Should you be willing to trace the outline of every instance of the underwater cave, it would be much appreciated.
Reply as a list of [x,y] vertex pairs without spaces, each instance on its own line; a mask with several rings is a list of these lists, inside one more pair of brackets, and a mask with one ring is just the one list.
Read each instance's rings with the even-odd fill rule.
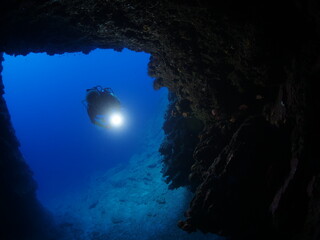
[[[21,150],[32,170],[39,187],[38,198],[45,200],[40,196],[45,195],[48,199],[48,193],[41,193],[46,190],[57,191],[69,185],[71,190],[89,177],[91,172],[99,170],[103,171],[118,164],[125,164],[124,159],[129,159],[135,152],[140,150],[147,127],[150,123],[159,107],[159,101],[166,96],[164,91],[154,91],[152,87],[152,79],[147,77],[147,63],[150,55],[125,50],[121,53],[110,50],[96,50],[87,55],[79,53],[50,56],[43,54],[32,54],[16,57],[5,55],[3,65],[3,80],[5,87],[4,97],[10,110],[11,119],[17,136],[21,144]],[[86,90],[98,85],[110,87],[121,101],[122,111],[126,116],[124,125],[118,128],[105,129],[90,123],[85,104]]]
[[[317,0],[276,1],[228,0],[221,2],[202,0],[197,1],[83,0],[4,0],[0,8],[0,180],[0,240],[68,240],[137,239],[212,239],[225,238],[233,240],[279,239],[284,240],[320,240],[320,167],[318,155],[319,123],[318,113],[320,109],[316,85],[320,77],[320,6]],[[13,56],[47,54],[53,59],[59,54],[76,54],[88,58],[100,51],[113,51],[125,53],[149,54],[148,75],[154,79],[152,88],[156,90],[167,88],[167,99],[154,109],[154,115],[143,134],[145,142],[134,142],[141,148],[130,151],[126,157],[121,149],[113,155],[127,160],[120,166],[99,160],[93,154],[83,155],[101,162],[93,165],[101,170],[93,176],[83,174],[83,188],[71,187],[51,203],[46,202],[42,188],[41,171],[34,170],[23,144],[29,144],[20,133],[26,133],[26,138],[38,136],[38,125],[17,125],[33,114],[16,100],[10,100],[9,93],[21,95],[27,100],[38,102],[27,90],[33,89],[31,80],[26,78],[11,90],[6,78],[7,61]],[[130,95],[130,84],[139,82],[134,72],[121,87],[124,99]],[[60,153],[72,164],[76,162],[74,152],[56,145]],[[88,86],[74,75],[75,82],[66,81],[62,83],[84,91]],[[82,120],[70,117],[62,123],[81,128]],[[123,132],[108,135],[108,141],[119,141]],[[47,138],[55,145],[63,137],[53,134]],[[67,173],[73,167],[62,161],[61,166]],[[40,84],[51,85],[50,78],[46,75]],[[26,74],[13,66],[13,75]],[[24,111],[16,120],[14,112],[18,109]],[[56,72],[65,73],[64,66],[59,66]],[[37,138],[41,147],[49,143]],[[90,166],[78,166],[91,172]],[[42,147],[33,153],[41,155]],[[92,124],[87,118],[86,129]],[[51,64],[43,64],[42,71]],[[62,91],[57,97],[65,98]],[[26,61],[20,65],[28,68]],[[79,132],[74,130],[73,135],[78,136]],[[64,185],[63,181],[52,185]],[[92,63],[99,66],[100,60]],[[127,142],[126,147],[135,146]]]
[[[147,63],[150,56],[144,53],[137,53],[127,50],[120,52],[97,49],[86,55],[80,53],[49,56],[45,54],[35,54],[13,57],[8,55],[4,56],[2,76],[5,87],[4,97],[10,110],[11,120],[20,143],[20,151],[30,167],[37,185],[37,198],[50,213],[55,229],[50,232],[52,239],[151,239],[218,239],[213,236],[198,235],[191,236],[175,227],[176,222],[183,217],[183,212],[192,194],[186,189],[169,190],[161,175],[161,157],[158,150],[163,139],[162,125],[168,97],[165,89],[155,92],[152,86],[152,79],[147,76]],[[124,121],[123,126],[107,128],[91,124],[87,112],[87,106],[83,103],[87,87],[106,85],[116,93],[121,102]]]

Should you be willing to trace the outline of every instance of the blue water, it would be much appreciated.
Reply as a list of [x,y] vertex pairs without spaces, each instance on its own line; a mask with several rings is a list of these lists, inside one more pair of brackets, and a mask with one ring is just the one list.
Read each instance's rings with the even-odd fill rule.
[[[121,53],[110,50],[96,50],[87,55],[79,53],[50,56],[44,54],[30,54],[26,57],[20,56],[5,56],[3,76],[5,87],[5,96],[16,132],[21,143],[21,150],[33,170],[39,186],[38,196],[43,200],[86,181],[87,177],[97,170],[102,171],[114,166],[118,163],[127,161],[131,155],[135,152],[141,143],[146,125],[155,111],[155,107],[162,93],[152,89],[152,79],[147,76],[147,63],[150,55],[143,53],[135,53],[126,49]],[[125,124],[123,128],[112,130],[101,129],[91,124],[81,100],[85,99],[86,89],[97,85],[111,87],[120,100],[126,114]]]
[[[177,221],[182,218],[192,196],[185,188],[169,191],[161,176],[161,157],[157,151],[164,137],[162,129],[163,117],[167,104],[167,90],[154,91],[152,87],[153,79],[147,76],[147,65],[150,55],[125,50],[120,53],[109,50],[96,50],[87,55],[79,53],[50,56],[43,53],[16,57],[5,55],[3,77],[5,88],[5,96],[17,136],[21,144],[21,151],[32,170],[38,185],[38,198],[53,214],[62,233],[58,240],[84,240],[121,239],[125,240],[162,239],[188,240],[217,239],[214,235],[195,234],[191,236],[177,228]],[[122,103],[125,119],[123,127],[115,129],[106,129],[95,126],[90,121],[82,101],[85,99],[86,89],[97,85],[111,87]]]

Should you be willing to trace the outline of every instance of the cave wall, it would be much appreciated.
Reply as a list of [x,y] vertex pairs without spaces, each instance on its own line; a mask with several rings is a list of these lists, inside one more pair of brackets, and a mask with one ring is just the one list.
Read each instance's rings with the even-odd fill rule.
[[[222,2],[200,0],[196,1],[147,1],[57,0],[53,1],[39,0],[18,1],[3,1],[0,11],[0,52],[11,54],[26,54],[30,52],[46,52],[50,54],[78,51],[88,52],[95,48],[112,48],[119,51],[125,47],[135,51],[150,52],[149,75],[155,78],[154,88],[167,87],[172,93],[164,127],[167,136],[159,151],[164,155],[164,172],[170,187],[189,186],[196,194],[186,214],[186,219],[178,224],[182,229],[189,232],[198,230],[226,235],[236,238],[257,239],[269,238],[294,239],[319,239],[319,163],[317,151],[319,132],[318,118],[319,106],[315,84],[320,74],[319,44],[320,6],[316,0],[274,1],[241,1],[226,0]],[[1,152],[4,156],[17,155],[18,144],[15,139],[3,99],[1,105],[1,137],[11,144],[3,145]],[[19,171],[27,180],[25,186],[33,186],[29,171],[18,155],[11,161],[6,170],[1,169],[1,176],[13,176]],[[9,193],[18,183],[14,182],[3,191]],[[28,200],[22,200],[12,206],[25,204]],[[34,194],[34,187],[29,187],[30,194]]]

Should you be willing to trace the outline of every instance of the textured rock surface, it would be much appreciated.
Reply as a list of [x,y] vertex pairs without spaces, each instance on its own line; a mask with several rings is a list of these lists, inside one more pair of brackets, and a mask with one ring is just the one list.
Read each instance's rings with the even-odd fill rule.
[[193,117],[183,117],[176,109],[177,103],[177,98],[174,94],[170,94],[169,98],[170,102],[165,117],[165,122],[163,127],[166,137],[159,149],[160,153],[164,156],[163,159],[164,166],[162,172],[165,177],[170,189],[177,188],[181,186],[187,186],[191,184],[187,176],[191,173],[191,167],[194,162],[193,155],[194,148],[199,141],[198,136],[203,127],[203,125],[201,121]]
[[[194,188],[198,186],[185,221],[178,224],[186,231],[200,230],[238,237],[260,239],[264,236],[285,239],[319,239],[319,208],[320,174],[317,144],[319,137],[319,103],[315,86],[320,74],[319,44],[320,6],[317,0],[275,1],[238,1],[228,0],[221,2],[204,1],[128,1],[124,0],[112,1],[92,0],[18,1],[3,1],[0,11],[0,51],[12,54],[23,54],[46,51],[50,54],[72,51],[87,52],[94,48],[113,48],[120,51],[124,46],[136,51],[145,51],[152,54],[149,65],[149,74],[156,78],[154,85],[155,89],[166,86],[176,95],[167,115],[167,122],[164,127],[168,136],[161,148],[165,163],[164,172],[173,188],[190,183]],[[8,156],[15,153],[18,147],[13,136],[3,99],[1,105],[1,136],[7,144],[2,147],[1,154]],[[22,171],[27,180],[23,187],[32,186],[27,167],[20,163],[16,158],[5,172],[11,176]],[[179,121],[188,122],[192,119],[200,119],[205,129],[199,134],[193,132],[190,139],[186,136],[187,132]],[[9,191],[20,185],[16,182],[12,182]],[[183,137],[188,144],[183,144]],[[1,167],[1,177],[4,172]]]

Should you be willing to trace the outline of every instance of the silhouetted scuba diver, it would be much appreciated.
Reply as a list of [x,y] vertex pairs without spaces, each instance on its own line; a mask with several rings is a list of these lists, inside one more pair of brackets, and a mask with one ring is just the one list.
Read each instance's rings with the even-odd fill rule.
[[92,123],[98,126],[103,127],[110,127],[110,123],[107,118],[114,113],[120,111],[121,107],[120,101],[117,98],[111,88],[104,88],[100,86],[98,86],[85,90],[87,91],[85,103],[86,101],[87,112]]

